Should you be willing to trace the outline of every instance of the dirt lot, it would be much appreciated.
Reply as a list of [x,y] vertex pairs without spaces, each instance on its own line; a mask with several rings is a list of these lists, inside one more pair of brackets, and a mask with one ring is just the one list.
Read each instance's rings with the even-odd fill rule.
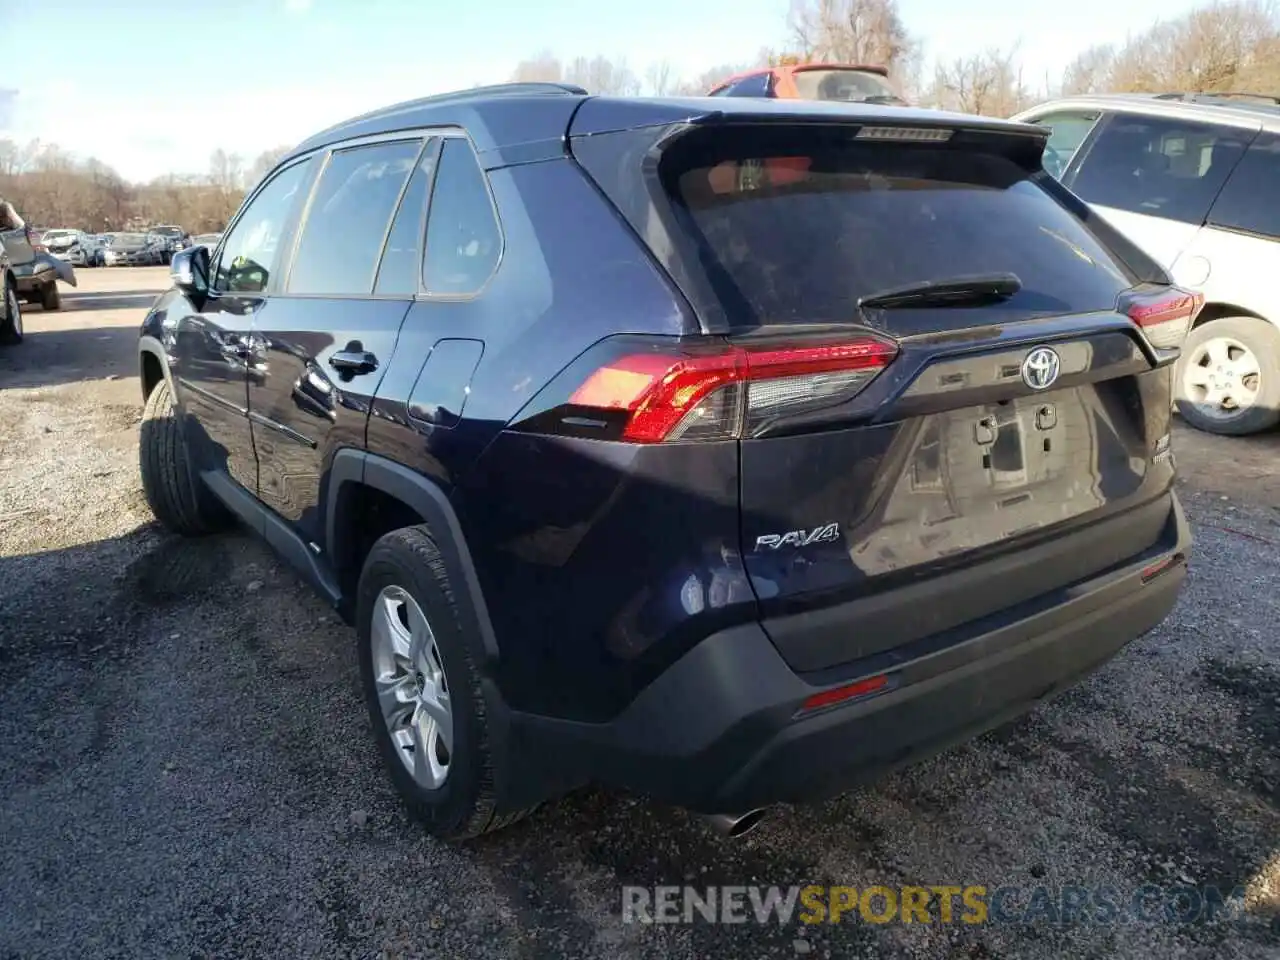
[[[177,543],[153,527],[135,467],[139,396],[133,353],[137,323],[165,276],[161,269],[84,270],[61,315],[27,312],[27,343],[0,353],[0,837],[0,958],[57,957],[769,957],[1277,957],[1280,935],[1280,436],[1230,442],[1180,430],[1176,437],[1184,501],[1198,537],[1191,579],[1175,615],[1084,685],[1015,725],[820,808],[782,810],[742,841],[720,841],[682,813],[633,798],[589,791],[547,808],[513,829],[460,850],[436,844],[407,822],[375,763],[357,690],[352,634],[265,549],[244,535]],[[798,884],[1110,885],[1124,898],[1144,884],[1247,887],[1248,912],[1212,923],[914,925],[646,925],[621,923],[622,884]]]

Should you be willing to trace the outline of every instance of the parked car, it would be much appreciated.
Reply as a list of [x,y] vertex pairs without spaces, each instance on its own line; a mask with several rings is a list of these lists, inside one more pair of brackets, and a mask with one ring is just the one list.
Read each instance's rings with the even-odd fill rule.
[[905,105],[906,101],[890,83],[887,69],[881,66],[816,63],[802,63],[754,70],[730,77],[709,91],[709,96],[818,100]]
[[127,266],[156,265],[162,263],[163,257],[158,241],[146,234],[138,233],[115,233],[110,236],[110,241],[104,252],[105,266]]
[[1018,116],[1051,129],[1044,165],[1061,181],[1159,262],[1179,284],[1202,293],[1207,302],[1187,340],[1176,378],[1177,407],[1188,423],[1210,433],[1238,435],[1262,432],[1280,421],[1280,300],[1268,277],[1280,257],[1280,104],[1272,98],[1172,94],[1076,97],[1048,102]]
[[0,243],[5,247],[10,263],[10,270],[15,282],[17,295],[28,302],[40,304],[45,311],[60,310],[60,292],[57,284],[60,272],[57,261],[48,255],[47,250],[11,204],[0,196]]
[[[212,262],[202,245],[174,257],[173,285],[146,314],[140,337],[142,481],[154,515],[178,534],[201,535],[240,519],[264,536],[356,628],[362,683],[378,750],[397,790],[433,833],[456,840],[500,827],[537,803],[593,780],[707,813],[724,833],[745,831],[769,804],[817,799],[1007,720],[1074,682],[1166,617],[1180,591],[1190,541],[1169,452],[1171,369],[1200,301],[1041,169],[1046,130],[1005,121],[863,104],[592,97],[566,84],[510,84],[400,104],[327,129],[293,150],[249,193]],[[801,157],[802,183],[742,182],[741,166]]]
[[0,240],[0,344],[13,345],[20,343],[23,338],[23,326],[16,278],[7,251]]
[[190,238],[186,231],[178,225],[162,225],[150,228],[149,234],[155,238],[156,245],[160,252],[163,263],[168,264],[171,260],[173,254],[189,246]]
[[221,238],[221,234],[214,233],[210,234],[202,234],[192,237],[191,246],[202,246],[206,248],[211,256],[216,249],[217,245]]
[[104,250],[95,236],[73,229],[55,229],[44,232],[42,241],[52,256],[77,266],[89,267],[102,265],[104,257]]

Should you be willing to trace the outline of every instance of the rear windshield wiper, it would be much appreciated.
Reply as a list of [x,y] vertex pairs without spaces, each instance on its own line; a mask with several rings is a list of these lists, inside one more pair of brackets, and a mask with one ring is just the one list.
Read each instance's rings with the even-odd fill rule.
[[1013,273],[994,273],[990,274],[961,276],[935,281],[929,281],[890,288],[859,298],[857,304],[859,308],[891,309],[899,307],[968,306],[1008,300],[1023,288],[1020,279]]

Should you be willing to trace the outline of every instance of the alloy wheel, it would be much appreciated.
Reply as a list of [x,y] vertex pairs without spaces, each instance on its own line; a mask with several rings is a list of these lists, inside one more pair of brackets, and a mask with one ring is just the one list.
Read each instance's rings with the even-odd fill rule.
[[452,754],[454,727],[449,688],[440,651],[430,624],[414,598],[403,588],[391,585],[382,590],[374,603],[370,636],[374,680],[384,722],[400,757],[407,770],[422,787],[435,790],[441,787],[448,776]]

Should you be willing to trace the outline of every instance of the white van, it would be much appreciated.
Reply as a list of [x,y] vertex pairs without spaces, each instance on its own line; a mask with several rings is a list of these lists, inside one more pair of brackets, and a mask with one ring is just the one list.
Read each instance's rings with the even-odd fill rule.
[[1280,288],[1271,275],[1280,272],[1280,99],[1247,95],[1127,94],[1074,97],[1047,102],[1013,118],[1046,126],[1052,130],[1044,156],[1044,167],[1164,266],[1178,284],[1204,293],[1207,302],[1186,342],[1175,386],[1179,411],[1190,424],[1211,433],[1242,435],[1264,430],[1280,422]]

